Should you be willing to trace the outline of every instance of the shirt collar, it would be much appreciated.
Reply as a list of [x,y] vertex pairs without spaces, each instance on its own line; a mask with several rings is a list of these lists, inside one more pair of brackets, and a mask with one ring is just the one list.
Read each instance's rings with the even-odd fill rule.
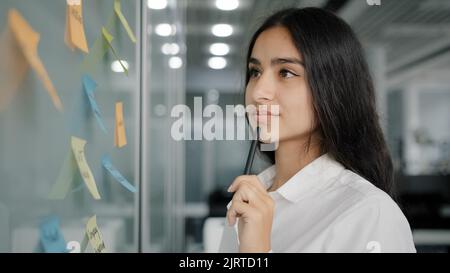
[[[338,175],[344,168],[341,164],[334,159],[329,154],[324,154],[313,161],[299,171],[281,186],[281,187],[275,191],[284,198],[291,202],[297,202],[303,198],[321,189],[329,183],[330,179]],[[257,176],[266,189],[270,187],[273,182],[276,172],[275,165],[272,165]]]

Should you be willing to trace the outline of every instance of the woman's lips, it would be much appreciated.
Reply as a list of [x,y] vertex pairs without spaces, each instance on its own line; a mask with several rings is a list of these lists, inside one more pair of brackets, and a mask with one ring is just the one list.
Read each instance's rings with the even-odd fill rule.
[[259,106],[258,108],[248,113],[250,119],[254,121],[258,124],[265,125],[274,120],[271,119],[278,119],[280,115],[279,110],[275,109],[275,113],[269,110],[270,108],[271,107]]
[[271,112],[264,112],[266,113],[261,113],[255,114],[258,124],[265,124],[269,123],[272,119],[272,118],[277,119],[275,118],[279,118],[279,115],[275,115],[270,113]]

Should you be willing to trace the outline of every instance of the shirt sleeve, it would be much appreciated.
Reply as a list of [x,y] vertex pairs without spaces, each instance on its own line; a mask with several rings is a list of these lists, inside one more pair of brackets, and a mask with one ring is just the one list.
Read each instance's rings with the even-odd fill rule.
[[388,195],[382,196],[368,197],[364,200],[359,202],[342,215],[337,218],[335,222],[331,225],[329,233],[326,238],[323,251],[326,252],[352,252],[369,253],[392,252],[416,252],[413,241],[411,230],[408,222],[398,206]]

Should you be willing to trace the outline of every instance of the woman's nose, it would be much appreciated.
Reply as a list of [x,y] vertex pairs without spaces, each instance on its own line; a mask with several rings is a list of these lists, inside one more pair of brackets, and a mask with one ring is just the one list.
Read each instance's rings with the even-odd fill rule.
[[256,82],[253,88],[252,96],[254,101],[257,102],[264,102],[273,100],[275,96],[275,85],[273,81],[268,74],[265,76],[264,74],[260,76],[260,77]]

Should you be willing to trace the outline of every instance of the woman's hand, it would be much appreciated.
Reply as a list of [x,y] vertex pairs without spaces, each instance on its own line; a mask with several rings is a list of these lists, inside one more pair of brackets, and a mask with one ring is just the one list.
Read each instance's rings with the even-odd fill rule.
[[256,176],[252,175],[244,175],[236,178],[229,188],[228,192],[234,192],[231,205],[227,213],[227,220],[230,225],[235,225],[237,217],[241,218],[238,222],[238,231],[240,244],[239,249],[240,252],[268,252],[271,248],[271,242],[270,242],[274,208],[274,202]]

